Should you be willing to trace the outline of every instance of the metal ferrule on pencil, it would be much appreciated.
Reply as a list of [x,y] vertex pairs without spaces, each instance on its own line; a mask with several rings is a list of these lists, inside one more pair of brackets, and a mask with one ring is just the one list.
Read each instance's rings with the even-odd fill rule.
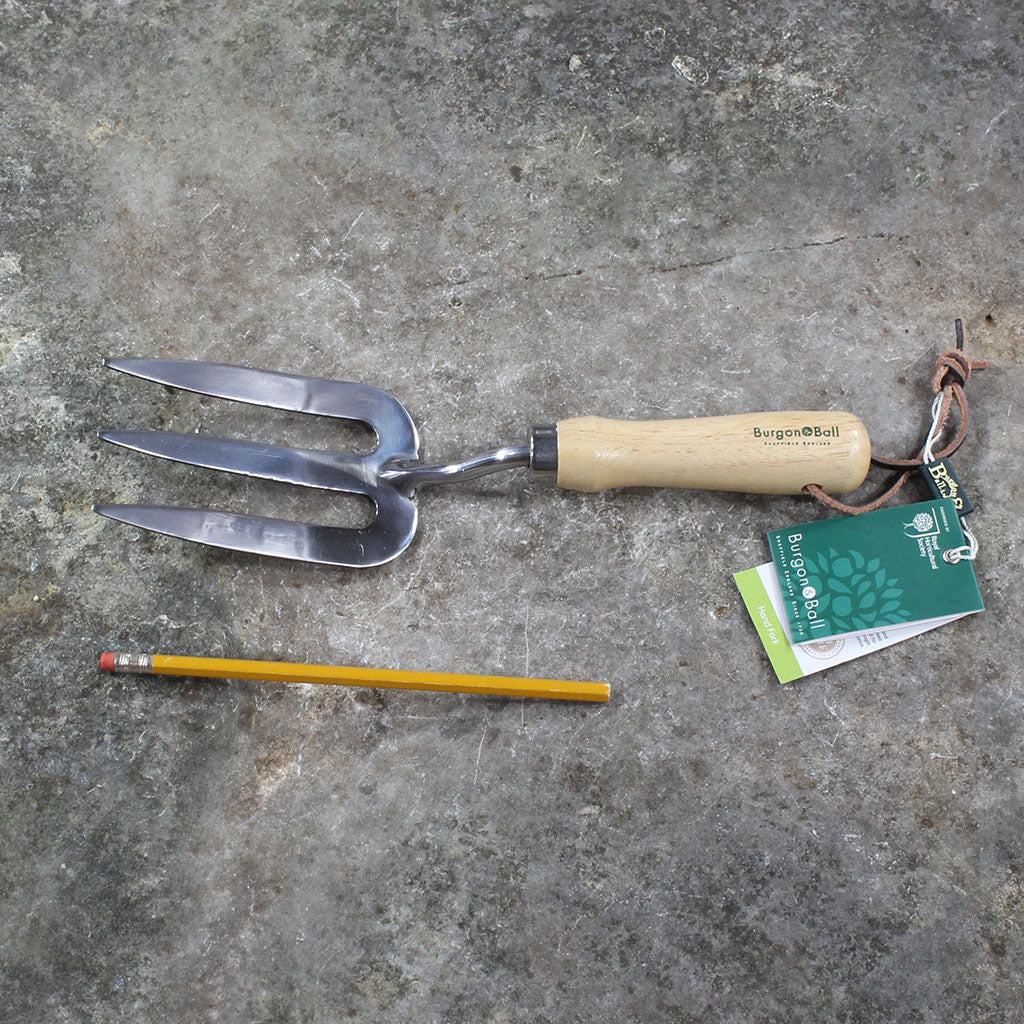
[[109,670],[114,673],[153,674],[153,655],[147,654],[115,653]]

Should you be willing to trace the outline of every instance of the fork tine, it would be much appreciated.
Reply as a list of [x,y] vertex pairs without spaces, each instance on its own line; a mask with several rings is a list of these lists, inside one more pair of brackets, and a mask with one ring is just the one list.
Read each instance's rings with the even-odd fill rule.
[[229,440],[194,434],[151,431],[104,431],[99,434],[101,439],[134,451],[204,468],[232,472],[257,478],[355,494],[368,494],[373,488],[373,467],[367,463],[366,457],[235,440]]
[[380,445],[391,458],[414,459],[418,453],[418,435],[414,424],[406,409],[391,395],[370,385],[303,376],[210,362],[145,358],[112,358],[103,360],[105,366],[137,377],[200,394],[284,410],[308,413],[361,422],[369,426],[377,433]]
[[403,552],[415,533],[417,514],[414,502],[391,492],[394,498],[384,515],[379,514],[372,524],[360,530],[301,523],[285,520],[199,509],[134,505],[94,505],[94,511],[117,521],[174,537],[231,550],[337,566],[368,567],[384,564]]

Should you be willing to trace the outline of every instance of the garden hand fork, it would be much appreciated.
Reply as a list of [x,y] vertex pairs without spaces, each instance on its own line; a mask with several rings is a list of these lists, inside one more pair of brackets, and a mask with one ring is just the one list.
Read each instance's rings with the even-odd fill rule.
[[858,488],[868,472],[871,445],[861,420],[845,412],[766,412],[703,418],[631,422],[587,416],[531,428],[528,443],[502,447],[460,462],[430,466],[420,459],[417,429],[407,409],[391,395],[372,386],[208,362],[124,358],[105,360],[106,366],[144,379],[209,396],[363,423],[376,432],[377,444],[371,453],[359,455],[221,439],[195,434],[150,431],[103,431],[101,438],[126,448],[195,466],[367,497],[376,505],[374,521],[361,528],[335,527],[222,511],[161,506],[100,504],[93,509],[104,516],[155,532],[233,550],[338,566],[367,567],[386,563],[407,549],[417,528],[416,490],[428,485],[469,480],[506,468],[527,467],[532,477],[550,480],[565,488],[582,491],[644,486],[710,489],[797,495],[810,483],[840,493]]

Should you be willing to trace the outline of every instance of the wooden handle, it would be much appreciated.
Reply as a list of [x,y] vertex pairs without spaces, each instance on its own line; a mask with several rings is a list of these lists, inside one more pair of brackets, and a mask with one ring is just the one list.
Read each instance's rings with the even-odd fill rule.
[[796,494],[812,482],[835,494],[854,490],[864,481],[869,467],[870,443],[866,428],[856,416],[842,412],[787,411],[688,419],[632,422],[586,416],[558,422],[558,463],[557,482],[560,487],[583,491],[642,486],[692,488],[759,493]]

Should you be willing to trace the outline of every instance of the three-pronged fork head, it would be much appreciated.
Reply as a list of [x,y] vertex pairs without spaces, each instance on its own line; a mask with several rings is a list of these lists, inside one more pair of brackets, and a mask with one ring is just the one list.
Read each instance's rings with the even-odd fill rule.
[[[418,464],[418,434],[409,413],[396,398],[371,386],[205,362],[130,358],[105,360],[106,366],[144,379],[202,394],[256,405],[359,422],[374,430],[378,445],[367,455],[353,455],[157,431],[114,431],[100,433],[105,440],[133,450],[187,464],[366,497],[374,503],[377,512],[372,523],[360,529],[326,526],[231,512],[159,506],[98,504],[93,509],[104,516],[152,531],[228,549],[341,566],[366,567],[382,564],[398,556],[410,543],[417,527],[417,511],[410,488],[402,488],[405,466]],[[396,471],[392,479],[386,472],[390,466]]]

